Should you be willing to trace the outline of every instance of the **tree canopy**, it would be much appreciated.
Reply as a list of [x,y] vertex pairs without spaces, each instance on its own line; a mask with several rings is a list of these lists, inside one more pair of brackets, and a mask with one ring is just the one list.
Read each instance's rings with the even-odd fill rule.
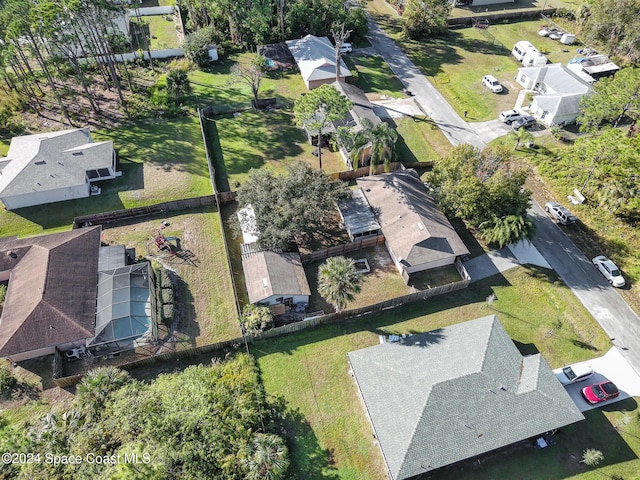
[[318,152],[319,168],[322,169],[322,154],[321,150],[322,142],[322,136],[328,127],[335,121],[340,120],[345,118],[352,104],[346,97],[342,95],[331,85],[325,84],[312,90],[295,100],[294,111],[299,124],[304,126],[311,134],[318,136]]
[[[308,235],[321,227],[324,222],[334,216],[336,201],[349,195],[348,187],[342,182],[333,180],[322,171],[314,169],[304,162],[293,162],[287,166],[286,174],[278,175],[267,169],[251,170],[248,179],[238,190],[238,202],[244,207],[251,205],[255,213],[256,221],[254,234],[259,237],[259,243],[266,248],[277,249],[287,249],[292,241],[301,241]],[[242,222],[251,228],[252,222]]]
[[529,238],[532,233],[533,225],[526,217],[526,211],[530,202],[530,192],[523,188],[527,175],[525,170],[511,167],[508,155],[502,150],[488,150],[483,153],[469,145],[456,146],[449,156],[436,162],[429,178],[436,191],[438,203],[448,215],[458,217],[474,227],[478,228],[487,241],[503,245],[505,240],[509,243],[522,238]]
[[640,68],[628,67],[617,72],[615,76],[602,79],[593,85],[594,93],[583,97],[580,102],[582,114],[578,119],[582,131],[592,131],[604,123],[609,123],[616,127],[625,116],[636,122],[640,116]]
[[[117,370],[107,373],[98,368],[87,382],[90,391],[97,392],[101,383],[107,388],[103,394],[77,397],[69,409],[49,412],[29,430],[28,435],[0,423],[0,446],[38,454],[44,459],[47,452],[62,455],[77,455],[84,460],[75,464],[53,464],[44,461],[13,466],[7,478],[88,478],[146,480],[175,479],[206,480],[282,479],[289,465],[288,452],[283,439],[265,428],[271,421],[263,390],[258,387],[258,375],[254,360],[249,355],[239,354],[227,360],[207,366],[192,366],[179,373],[161,375],[152,381],[144,383],[130,378]],[[88,454],[95,461],[84,461]],[[126,454],[130,461],[121,461]],[[93,412],[90,418],[86,411]]]
[[446,32],[448,28],[447,19],[449,15],[452,3],[448,0],[407,0],[402,19],[403,31],[408,38],[415,39],[425,38],[424,37],[441,35]]
[[323,298],[333,305],[336,311],[340,312],[345,308],[347,304],[355,299],[355,294],[360,292],[362,279],[360,274],[356,270],[355,264],[353,259],[340,256],[328,258],[319,268],[318,273],[318,291]]

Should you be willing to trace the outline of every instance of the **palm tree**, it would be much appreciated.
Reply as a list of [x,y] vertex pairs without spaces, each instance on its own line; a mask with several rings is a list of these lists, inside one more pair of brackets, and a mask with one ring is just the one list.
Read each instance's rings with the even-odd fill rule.
[[366,160],[370,155],[371,174],[375,174],[378,164],[383,163],[387,172],[390,163],[394,155],[394,149],[398,136],[397,132],[384,122],[374,127],[370,119],[364,118],[362,122],[364,129],[357,133],[354,140],[354,145],[351,154],[351,158],[356,169],[361,165],[366,165]]
[[170,70],[167,75],[166,80],[166,86],[168,95],[172,102],[176,105],[180,103],[183,97],[191,92],[191,85],[186,72],[182,70]]
[[245,478],[248,480],[277,480],[282,479],[289,466],[288,452],[281,437],[271,434],[256,433],[251,442],[246,448],[243,459],[241,457],[241,464],[247,472]]
[[532,238],[534,231],[534,226],[532,222],[526,215],[507,215],[503,217],[498,217],[494,216],[492,219],[482,222],[479,226],[482,235],[487,242],[497,244],[501,247],[518,241],[522,239],[528,239]]
[[356,272],[355,264],[352,259],[339,256],[329,258],[319,269],[319,274],[318,291],[322,297],[334,306],[337,312],[343,310],[347,303],[354,300],[354,295],[360,292],[361,288],[361,278],[360,274]]
[[128,373],[115,367],[110,366],[92,369],[85,375],[77,386],[76,391],[76,401],[79,407],[87,416],[92,417],[99,414],[110,394],[120,388],[125,384],[130,381],[130,377]]
[[520,128],[516,131],[510,132],[508,137],[513,141],[515,141],[514,152],[518,148],[520,144],[526,144],[533,141],[533,135],[529,131],[524,128]]

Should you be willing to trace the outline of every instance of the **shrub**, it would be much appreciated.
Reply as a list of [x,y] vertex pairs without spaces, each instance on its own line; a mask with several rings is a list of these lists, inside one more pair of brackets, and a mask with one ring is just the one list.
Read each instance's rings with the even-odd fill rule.
[[269,307],[250,304],[244,307],[241,320],[242,329],[248,333],[254,333],[266,330],[273,326],[273,316]]
[[214,33],[212,28],[209,27],[200,29],[193,33],[185,37],[183,45],[186,58],[201,67],[206,67],[210,62],[210,58],[208,53],[208,49],[213,42]]
[[16,384],[16,379],[12,374],[7,366],[2,365],[0,368],[0,395],[11,391]]

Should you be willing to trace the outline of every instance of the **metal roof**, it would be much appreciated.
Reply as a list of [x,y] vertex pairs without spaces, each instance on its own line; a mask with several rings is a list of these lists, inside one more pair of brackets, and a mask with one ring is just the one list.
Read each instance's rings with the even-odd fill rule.
[[352,190],[351,198],[342,199],[338,204],[338,208],[343,219],[346,230],[352,237],[364,233],[380,230],[380,226],[375,217],[361,189]]

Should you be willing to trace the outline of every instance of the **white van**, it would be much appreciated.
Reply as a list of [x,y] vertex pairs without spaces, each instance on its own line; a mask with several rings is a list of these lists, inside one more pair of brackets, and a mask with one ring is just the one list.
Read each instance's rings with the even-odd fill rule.
[[351,53],[352,51],[352,44],[347,42],[348,43],[343,43],[341,46],[341,53]]
[[528,52],[538,52],[536,48],[528,41],[518,41],[514,46],[512,50],[512,54],[518,61],[522,61]]
[[537,51],[533,52],[529,51],[522,60],[522,64],[526,67],[533,66],[543,66],[547,64],[547,58],[541,53]]

